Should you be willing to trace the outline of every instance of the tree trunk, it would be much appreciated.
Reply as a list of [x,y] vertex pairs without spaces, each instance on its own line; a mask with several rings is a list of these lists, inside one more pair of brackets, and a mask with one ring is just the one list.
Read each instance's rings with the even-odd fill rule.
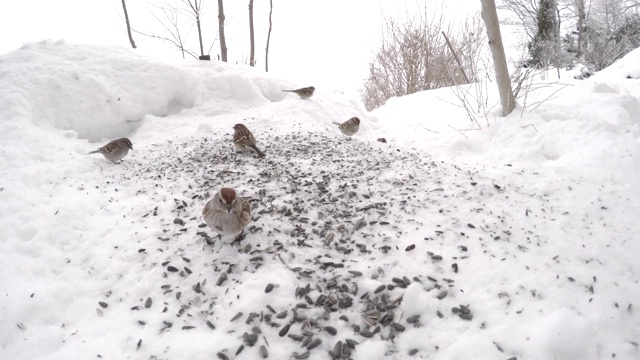
[[196,1],[196,21],[199,39],[199,41],[201,56],[204,56],[203,48],[203,44],[201,32],[200,13],[200,7],[199,9],[198,4]]
[[227,63],[227,52],[226,41],[224,33],[224,24],[225,18],[223,6],[223,0],[218,0],[218,10],[219,28],[219,32],[221,52],[221,60]]
[[129,40],[132,47],[132,48],[136,49],[136,45],[132,37],[131,26],[130,28],[130,23],[126,6],[125,1],[126,0],[122,0],[122,3],[124,11],[125,18],[127,29]]
[[506,58],[502,41],[498,19],[494,0],[481,0],[482,8],[481,15],[486,27],[487,34],[494,64],[494,68],[496,73],[496,79],[500,95],[501,103],[504,117],[508,115],[515,109],[515,100],[512,89],[507,66]]
[[583,40],[583,24],[585,16],[585,8],[584,10],[585,5],[584,0],[576,0],[578,15],[578,34],[576,58],[577,58],[579,62],[582,55],[582,48],[581,48]]
[[250,37],[250,66],[255,66],[255,46],[254,33],[253,12],[253,0],[249,0],[249,15]]
[[269,49],[270,39],[272,28],[272,0],[270,0],[269,24],[268,35],[266,44],[265,55],[265,71],[268,72],[268,59]]

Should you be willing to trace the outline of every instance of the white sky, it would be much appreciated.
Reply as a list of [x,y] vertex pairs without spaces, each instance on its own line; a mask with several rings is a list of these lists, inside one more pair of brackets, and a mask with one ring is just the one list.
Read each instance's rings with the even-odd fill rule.
[[[401,16],[415,11],[426,1],[434,9],[441,1],[427,0],[273,0],[273,25],[269,58],[270,71],[301,86],[315,85],[328,91],[340,90],[355,96],[366,74],[369,57],[380,36],[382,13]],[[0,54],[10,52],[29,42],[64,39],[68,43],[105,44],[129,47],[120,0],[31,0],[27,1],[5,1],[0,7]],[[225,0],[226,36],[230,62],[245,62],[249,54],[248,15],[248,0]],[[132,27],[163,35],[156,20],[149,13],[150,4],[163,5],[177,0],[126,0]],[[264,50],[267,36],[269,0],[254,0],[257,69],[264,70]],[[138,52],[179,61],[181,57],[178,51],[169,49],[162,42],[134,34]],[[206,53],[217,33],[217,0],[204,0],[203,33]],[[480,8],[480,0],[450,0],[444,2],[452,15],[472,13]],[[216,40],[211,53],[213,59],[219,52],[219,44]],[[195,29],[189,34],[193,40],[198,40]]]

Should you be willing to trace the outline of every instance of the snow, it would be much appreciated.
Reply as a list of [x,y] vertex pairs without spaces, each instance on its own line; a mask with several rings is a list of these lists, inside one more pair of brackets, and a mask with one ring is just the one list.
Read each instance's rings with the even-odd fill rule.
[[[638,205],[640,200],[640,80],[626,77],[640,72],[639,49],[587,80],[537,81],[512,115],[471,122],[452,89],[438,89],[391,100],[369,114],[359,101],[320,88],[308,101],[280,90],[312,85],[274,77],[256,69],[215,62],[168,62],[141,56],[129,49],[45,41],[32,43],[0,57],[0,265],[1,288],[0,357],[4,359],[83,359],[87,357],[145,359],[261,358],[258,349],[264,345],[272,359],[283,359],[309,351],[309,359],[328,359],[338,341],[356,340],[355,350],[343,345],[343,358],[364,359],[639,359],[640,353]],[[222,185],[233,187],[251,203],[253,220],[240,247],[202,226],[201,208]],[[131,138],[134,148],[119,166],[86,153],[121,135]],[[232,126],[240,121],[252,130],[267,158],[236,152],[231,142]],[[349,142],[333,124],[356,115],[362,120],[360,132]],[[322,341],[310,351],[288,334]],[[497,102],[491,83],[486,88],[489,112]],[[256,344],[251,347],[245,336],[259,331]],[[367,316],[377,320],[378,329],[364,321]],[[464,320],[460,312],[468,308],[471,316]],[[277,334],[291,323],[287,336]]]

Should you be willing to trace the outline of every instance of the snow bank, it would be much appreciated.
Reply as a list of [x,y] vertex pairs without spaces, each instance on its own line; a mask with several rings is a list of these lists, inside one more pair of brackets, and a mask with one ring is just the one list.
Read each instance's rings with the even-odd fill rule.
[[209,114],[217,114],[270,101],[277,101],[286,97],[280,90],[290,85],[282,81],[269,81],[267,77],[251,74],[255,70],[214,62],[198,62],[185,65],[165,63],[137,55],[133,49],[67,44],[63,41],[43,41],[39,43],[26,44],[22,48],[0,57],[0,119],[4,122],[28,122],[38,126],[75,131],[80,138],[96,141],[127,135],[135,128],[144,115],[166,116],[208,102]]

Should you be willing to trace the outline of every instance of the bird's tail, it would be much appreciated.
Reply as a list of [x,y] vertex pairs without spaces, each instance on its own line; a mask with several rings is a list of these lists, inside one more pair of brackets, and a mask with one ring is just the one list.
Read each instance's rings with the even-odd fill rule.
[[343,125],[337,122],[332,122],[335,124],[339,126],[341,125]]
[[265,154],[254,145],[251,145],[251,148],[257,153],[259,157],[265,157]]
[[282,92],[295,92],[292,90],[282,90]]
[[100,152],[99,148],[98,150],[92,151],[88,153],[87,154],[87,155],[91,154],[100,153]]

